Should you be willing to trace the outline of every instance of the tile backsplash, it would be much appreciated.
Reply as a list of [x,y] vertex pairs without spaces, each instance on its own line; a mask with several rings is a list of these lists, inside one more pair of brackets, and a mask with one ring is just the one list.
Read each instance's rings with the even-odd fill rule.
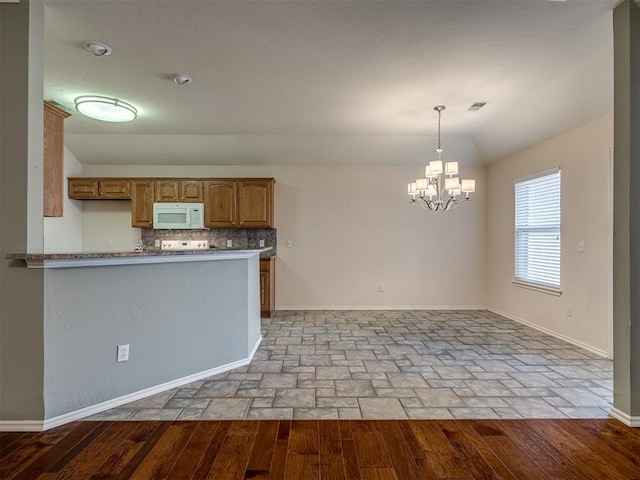
[[141,239],[146,246],[150,248],[154,248],[155,240],[209,240],[210,245],[222,248],[226,247],[227,240],[233,240],[233,248],[240,248],[255,249],[260,248],[259,241],[264,239],[265,243],[265,247],[273,247],[272,254],[275,255],[277,243],[276,229],[272,228],[245,229],[239,228],[231,228],[229,229],[191,230],[164,230],[142,229]]

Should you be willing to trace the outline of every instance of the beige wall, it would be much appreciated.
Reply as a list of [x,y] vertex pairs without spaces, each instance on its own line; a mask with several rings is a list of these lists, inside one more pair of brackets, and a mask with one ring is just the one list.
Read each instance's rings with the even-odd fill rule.
[[[44,253],[50,253],[77,252],[82,250],[82,212],[83,202],[75,200],[69,200],[67,192],[67,181],[64,182],[63,203],[63,217],[44,217]],[[64,176],[82,176],[82,165],[66,147],[64,150]]]
[[[132,251],[141,237],[141,229],[131,227],[131,201],[117,200],[84,201],[83,210],[82,233],[82,251]],[[82,175],[87,175],[85,171]]]
[[[608,315],[609,259],[608,196],[609,152],[613,137],[613,118],[609,115],[491,165],[488,176],[488,305],[495,309],[590,346],[605,353],[608,348]],[[562,204],[561,285],[562,293],[559,297],[514,286],[511,282],[514,275],[514,179],[557,166],[562,168]],[[578,253],[577,246],[580,240],[585,241],[585,253]],[[571,304],[573,317],[567,317],[567,308]]]
[[[478,191],[473,200],[446,214],[426,212],[416,205],[408,205],[406,182],[422,173],[423,167],[301,167],[287,166],[241,167],[136,167],[84,165],[83,176],[255,176],[276,178],[275,226],[278,231],[278,253],[276,281],[276,308],[391,307],[468,307],[486,305],[486,184],[484,167],[473,169],[461,166],[464,176],[476,177]],[[107,234],[114,245],[132,249],[139,237],[139,230],[129,227],[129,205],[124,202],[85,202],[83,214],[83,241],[85,250],[102,250]],[[286,248],[286,239],[294,242],[291,248]],[[385,292],[379,292],[380,283],[385,284]]]

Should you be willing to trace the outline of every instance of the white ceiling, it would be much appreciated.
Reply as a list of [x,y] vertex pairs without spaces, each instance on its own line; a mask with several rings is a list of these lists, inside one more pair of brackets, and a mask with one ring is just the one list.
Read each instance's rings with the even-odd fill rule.
[[[74,98],[85,93],[112,96],[134,104],[140,113],[132,123],[111,124],[88,119],[77,112],[65,122],[67,145],[82,163],[145,164],[421,164],[431,156],[437,124],[433,105],[446,104],[442,119],[444,155],[461,155],[469,163],[494,160],[611,112],[613,95],[611,11],[616,0],[575,0],[552,2],[545,0],[335,1],[65,1],[46,1],[45,62],[45,97],[72,107]],[[98,40],[113,47],[109,57],[94,57],[82,47],[82,40]],[[178,88],[168,77],[173,72],[189,73],[195,82]],[[475,100],[489,102],[479,113],[466,111]]]

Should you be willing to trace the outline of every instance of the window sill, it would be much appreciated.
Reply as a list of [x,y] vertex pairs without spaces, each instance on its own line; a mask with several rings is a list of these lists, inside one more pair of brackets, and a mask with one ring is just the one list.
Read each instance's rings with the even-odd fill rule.
[[563,292],[559,289],[525,282],[517,280],[512,280],[512,284],[515,286],[539,292],[556,296],[561,296]]

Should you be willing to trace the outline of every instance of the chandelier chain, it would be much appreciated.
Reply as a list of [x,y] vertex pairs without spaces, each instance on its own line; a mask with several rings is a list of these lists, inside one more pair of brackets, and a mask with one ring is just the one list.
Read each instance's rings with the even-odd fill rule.
[[437,108],[438,114],[438,150],[441,150],[441,109]]

